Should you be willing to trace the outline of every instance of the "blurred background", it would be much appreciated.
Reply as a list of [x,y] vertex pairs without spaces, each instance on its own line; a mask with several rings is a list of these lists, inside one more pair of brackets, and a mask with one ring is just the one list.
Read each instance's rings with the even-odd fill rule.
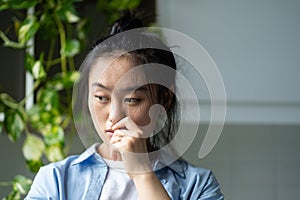
[[[159,26],[176,30],[188,35],[202,45],[217,65],[223,78],[227,96],[227,114],[224,128],[218,142],[212,151],[203,159],[199,159],[197,155],[208,126],[207,120],[201,121],[198,133],[193,143],[183,157],[193,164],[213,170],[220,184],[226,199],[231,200],[251,200],[255,199],[272,200],[299,199],[300,177],[300,103],[300,37],[300,11],[300,1],[286,0],[265,0],[255,1],[233,0],[222,1],[218,0],[189,0],[185,1],[175,0],[143,0],[138,9],[148,16],[147,20]],[[10,93],[15,99],[23,99],[25,92],[24,53],[0,46],[0,91]],[[0,136],[0,182],[11,181],[16,174],[23,174],[33,178],[32,174],[27,170],[25,161],[21,151],[23,140],[18,140],[14,145],[3,132]],[[104,27],[101,21],[102,17],[94,7],[93,1],[87,1],[83,9],[79,12],[81,16],[89,17],[91,21],[89,32],[90,44],[96,40],[97,36]],[[69,154],[77,154],[82,152],[85,148],[77,136],[74,136]],[[5,23],[11,20],[10,12],[0,13],[0,28],[5,27]],[[0,186],[0,198],[7,195],[12,188]],[[77,56],[76,67],[80,65],[85,54]]]

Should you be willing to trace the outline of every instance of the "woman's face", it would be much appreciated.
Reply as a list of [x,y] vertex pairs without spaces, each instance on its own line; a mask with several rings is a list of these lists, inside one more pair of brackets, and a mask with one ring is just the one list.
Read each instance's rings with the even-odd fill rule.
[[[89,108],[95,128],[103,141],[108,145],[113,133],[111,130],[113,125],[122,119],[128,117],[139,126],[143,130],[145,135],[150,133],[155,128],[156,122],[160,112],[160,107],[152,107],[156,102],[157,97],[155,95],[156,92],[151,92],[149,87],[144,84],[146,79],[144,74],[141,71],[132,73],[133,66],[129,59],[121,58],[115,60],[107,58],[100,58],[91,69],[89,77]],[[148,114],[151,107],[151,115]]]

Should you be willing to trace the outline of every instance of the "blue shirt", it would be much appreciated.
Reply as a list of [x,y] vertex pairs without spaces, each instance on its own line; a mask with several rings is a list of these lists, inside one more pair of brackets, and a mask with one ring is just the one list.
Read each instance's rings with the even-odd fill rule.
[[[64,200],[70,199],[74,200],[79,199],[98,200],[108,171],[108,167],[103,159],[96,151],[95,144],[79,156],[71,156],[62,161],[54,163],[41,167],[34,180],[30,190],[25,200],[33,199]],[[182,160],[178,160],[167,166],[159,169],[154,172],[172,199],[177,200],[181,199],[196,200],[224,200],[223,196],[221,192],[220,187],[213,173],[209,170],[195,167]]]

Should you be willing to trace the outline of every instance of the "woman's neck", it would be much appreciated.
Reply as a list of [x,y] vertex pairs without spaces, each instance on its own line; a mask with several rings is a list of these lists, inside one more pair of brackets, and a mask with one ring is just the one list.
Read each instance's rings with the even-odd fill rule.
[[117,160],[122,161],[122,160],[121,156],[119,152],[116,148],[111,145],[110,145],[103,143],[102,144],[101,143],[97,149],[97,153],[101,155],[104,159],[113,160]]

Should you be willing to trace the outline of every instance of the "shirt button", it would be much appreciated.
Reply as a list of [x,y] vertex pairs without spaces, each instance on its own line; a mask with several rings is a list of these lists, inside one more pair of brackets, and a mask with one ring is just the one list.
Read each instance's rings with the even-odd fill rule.
[[166,179],[162,179],[161,182],[162,184],[166,184],[168,181]]

